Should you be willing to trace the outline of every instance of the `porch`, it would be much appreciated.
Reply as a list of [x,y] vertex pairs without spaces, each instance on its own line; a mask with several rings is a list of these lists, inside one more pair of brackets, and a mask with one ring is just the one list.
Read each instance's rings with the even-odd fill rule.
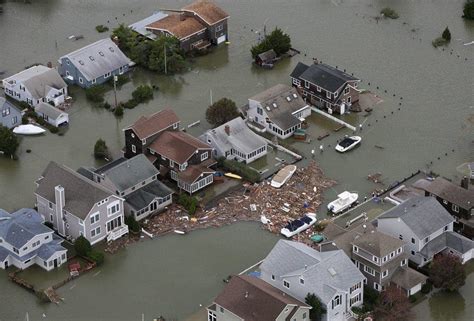
[[116,240],[126,234],[128,234],[129,230],[127,225],[125,225],[117,227],[111,231],[107,234],[107,242],[113,241]]

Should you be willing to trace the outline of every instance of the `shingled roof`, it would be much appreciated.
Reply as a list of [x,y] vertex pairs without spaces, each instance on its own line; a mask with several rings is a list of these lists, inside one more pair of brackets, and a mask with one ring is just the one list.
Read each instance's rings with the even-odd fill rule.
[[211,1],[207,0],[198,0],[182,8],[182,10],[192,12],[196,14],[204,20],[207,24],[212,25],[220,21],[229,17],[229,14],[227,13]]
[[214,301],[216,303],[245,321],[272,321],[276,320],[286,307],[289,305],[296,309],[300,307],[310,307],[302,302],[261,280],[250,276],[243,275],[241,276],[233,276],[229,283],[217,297]]
[[423,188],[426,190],[426,191],[463,208],[468,210],[474,207],[474,190],[468,190],[450,182],[443,178],[439,177]]
[[[305,71],[301,73],[299,77],[302,79],[320,87],[330,92],[335,92],[348,81],[358,81],[359,79],[352,76],[340,70],[326,64],[321,63],[310,65]],[[298,66],[294,69],[299,68],[303,68],[303,65],[296,65]],[[295,73],[295,71],[291,74]]]
[[352,243],[354,245],[378,257],[382,257],[387,255],[395,251],[399,248],[404,246],[405,242],[397,238],[387,235],[376,230],[372,230],[372,231],[360,234]]
[[125,128],[124,130],[132,129],[135,133],[140,139],[145,139],[166,129],[176,123],[179,123],[179,118],[173,110],[169,109],[164,109],[153,114],[149,116],[143,116],[138,119],[135,123],[130,126]]
[[181,39],[186,38],[193,34],[206,29],[206,26],[197,19],[193,17],[188,17],[182,14],[171,14],[166,17],[152,23],[146,26],[147,29],[151,29],[164,30],[175,36],[176,38]]

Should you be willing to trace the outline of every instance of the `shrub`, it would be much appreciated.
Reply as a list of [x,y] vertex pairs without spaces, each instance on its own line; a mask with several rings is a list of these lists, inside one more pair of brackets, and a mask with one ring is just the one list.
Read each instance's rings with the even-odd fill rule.
[[366,311],[372,311],[377,304],[379,300],[380,296],[380,293],[376,290],[371,287],[367,286],[364,286],[364,306]]
[[94,147],[94,157],[97,159],[101,159],[108,158],[109,154],[109,151],[105,141],[102,139],[98,139],[95,144]]
[[177,203],[184,207],[189,214],[190,215],[194,215],[197,209],[198,203],[199,203],[197,198],[193,196],[191,196],[185,193],[181,193],[178,198]]
[[90,243],[85,237],[81,235],[76,239],[74,243],[74,247],[76,251],[77,254],[81,256],[88,256],[88,253],[90,253],[92,249],[92,247]]
[[431,263],[429,269],[429,275],[430,279],[435,287],[440,288],[444,290],[450,291],[454,291],[458,289],[465,284],[466,276],[466,271],[464,266],[460,258],[454,255],[450,254],[443,254],[435,257]]
[[474,20],[474,0],[467,0],[465,4],[464,3],[463,14],[463,18],[471,20]]
[[409,299],[409,302],[413,304],[414,303],[417,301],[417,296],[415,295],[410,295],[408,299]]
[[110,103],[106,102],[103,103],[103,108],[107,109],[108,111],[111,107]]
[[325,307],[317,296],[313,293],[308,293],[306,297],[305,298],[305,303],[311,306],[310,315],[310,319],[316,321],[318,321],[322,319],[323,315],[327,312],[325,308]]
[[117,78],[116,82],[116,86],[120,87],[129,81],[131,79],[126,75],[118,75]]
[[227,98],[223,98],[210,105],[206,111],[206,119],[209,123],[215,127],[217,127],[239,116],[240,114],[234,101]]
[[234,173],[240,176],[246,180],[252,183],[256,183],[256,182],[260,181],[261,177],[260,178],[260,173],[246,165],[246,164],[233,160],[222,159],[220,162],[222,167],[226,170]]
[[20,144],[19,139],[11,130],[6,127],[5,127],[0,124],[0,151],[2,151],[5,155],[10,156],[14,156],[19,145]]
[[138,102],[136,100],[132,98],[133,99],[131,99],[126,102],[121,104],[122,107],[126,109],[131,109],[135,108],[138,104]]
[[99,266],[103,264],[105,259],[104,253],[101,252],[93,249],[89,251],[86,256],[91,260],[95,262],[97,266]]
[[446,40],[448,42],[450,42],[451,38],[451,34],[449,29],[447,26],[446,28],[443,32],[442,34],[442,38]]
[[85,88],[85,92],[87,100],[98,103],[100,103],[104,101],[104,95],[106,90],[104,86],[100,85],[97,85],[95,86],[90,87],[86,89]]
[[129,228],[129,230],[136,234],[140,232],[140,226],[138,222],[136,220],[133,215],[131,215],[125,217],[125,223]]
[[49,131],[52,133],[57,133],[59,132],[59,128],[52,126],[50,128],[49,126]]
[[102,33],[109,31],[109,28],[107,26],[101,25],[97,25],[95,28],[97,32]]
[[428,281],[422,286],[421,291],[423,294],[427,294],[431,292],[432,288],[432,283],[429,281]]
[[399,15],[394,9],[390,8],[387,7],[387,8],[382,9],[381,12],[382,15],[387,18],[395,19],[399,18]]
[[114,111],[114,115],[118,117],[119,117],[123,116],[124,112],[124,111],[123,107],[119,105]]
[[268,35],[258,44],[252,47],[251,50],[252,57],[255,59],[256,56],[271,49],[273,49],[278,56],[288,52],[291,47],[291,41],[290,36],[286,34],[279,28],[276,28]]
[[138,105],[139,102],[140,103],[153,99],[153,88],[150,86],[146,85],[142,85],[138,87],[132,92],[133,101],[134,99]]

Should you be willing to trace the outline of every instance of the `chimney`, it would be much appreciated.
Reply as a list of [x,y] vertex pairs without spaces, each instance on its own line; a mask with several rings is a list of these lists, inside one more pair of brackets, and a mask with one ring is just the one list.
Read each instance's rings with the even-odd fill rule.
[[225,131],[228,136],[230,136],[230,129],[229,125],[226,125],[224,128]]
[[469,189],[469,178],[466,176],[465,175],[461,181],[461,187],[467,190]]
[[48,68],[52,68],[52,62],[48,62],[47,65]]
[[57,222],[56,223],[59,234],[64,235],[66,235],[65,230],[65,224],[63,215],[63,211],[65,204],[65,192],[64,188],[60,185],[59,185],[55,187],[55,204],[56,218]]

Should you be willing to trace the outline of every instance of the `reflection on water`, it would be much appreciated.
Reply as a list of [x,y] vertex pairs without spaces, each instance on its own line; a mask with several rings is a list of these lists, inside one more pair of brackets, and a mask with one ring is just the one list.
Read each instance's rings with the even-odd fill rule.
[[458,292],[449,292],[441,291],[433,294],[429,299],[429,305],[432,319],[439,321],[448,321],[461,320],[462,316],[464,316],[465,305],[466,305],[464,297]]

